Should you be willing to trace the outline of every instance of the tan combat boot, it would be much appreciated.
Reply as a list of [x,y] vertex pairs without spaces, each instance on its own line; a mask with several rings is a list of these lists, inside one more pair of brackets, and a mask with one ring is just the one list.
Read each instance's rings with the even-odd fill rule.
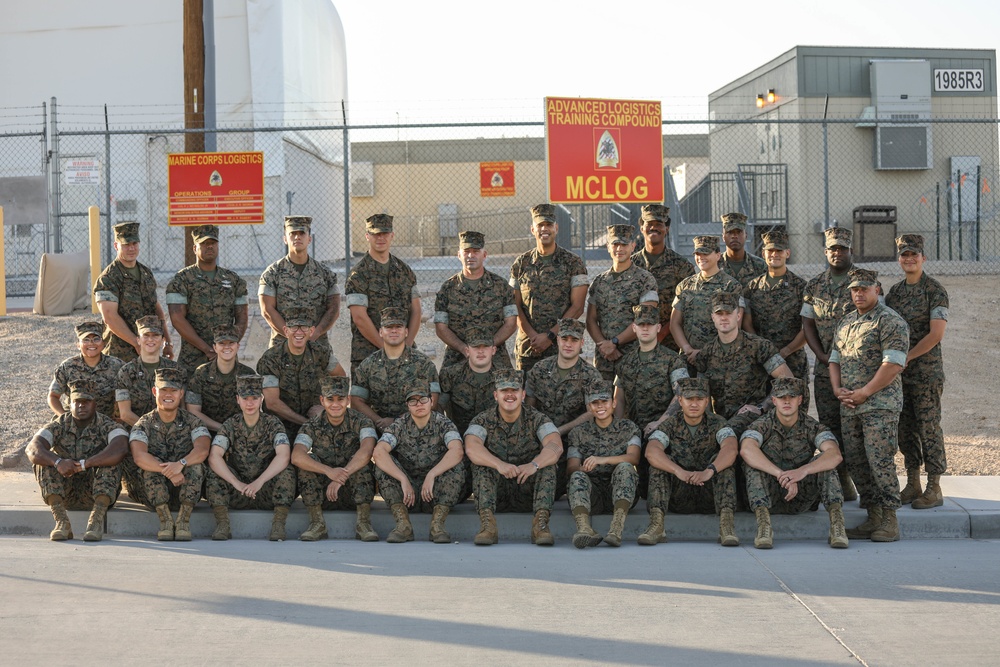
[[740,542],[739,538],[735,535],[734,520],[734,513],[732,509],[726,508],[721,510],[720,515],[720,528],[719,543],[723,546],[739,546]]
[[607,534],[604,539],[607,544],[613,547],[620,547],[622,540],[622,534],[624,530],[625,523],[631,504],[628,500],[620,500],[615,502],[613,517]]
[[753,543],[756,549],[771,549],[773,546],[773,533],[770,516],[769,509],[765,507],[759,507],[755,510],[757,526],[757,533]]
[[849,540],[846,532],[842,507],[841,503],[833,503],[827,508],[830,520],[830,526],[828,542],[832,548],[845,549],[849,547]]
[[[602,537],[592,528],[589,513],[586,508],[581,505],[572,509],[572,513],[576,524],[576,532],[572,539],[574,547],[581,549],[590,546],[595,546],[602,541]],[[534,537],[534,525],[532,536]]]
[[479,511],[481,526],[481,530],[474,536],[474,544],[478,546],[486,546],[498,543],[498,534],[494,511],[485,509]]
[[872,542],[892,542],[900,540],[900,535],[895,508],[883,507],[881,524],[871,533],[870,538]]
[[907,484],[901,491],[900,496],[902,505],[909,504],[914,500],[920,497],[923,492],[921,487],[920,472],[920,467],[914,468],[907,468],[906,472],[907,476]]
[[181,503],[174,529],[174,537],[175,541],[192,541],[192,534],[190,528],[190,520],[194,507],[194,503]]
[[290,508],[287,506],[275,506],[273,511],[272,522],[270,532],[268,537],[269,541],[284,541],[286,538],[286,523]]
[[407,508],[403,503],[396,503],[391,506],[391,510],[396,523],[395,527],[389,534],[387,538],[387,543],[401,543],[414,540],[414,535]]
[[300,541],[316,541],[327,538],[328,534],[321,505],[307,506],[310,522],[306,530],[300,536]]
[[429,534],[429,540],[434,543],[439,544],[446,544],[451,542],[451,536],[445,529],[445,522],[450,512],[450,508],[440,504],[434,506],[433,511]]
[[637,544],[645,546],[650,546],[667,541],[664,525],[664,513],[662,509],[656,508],[649,508],[649,524],[644,532],[637,537]]
[[109,508],[111,501],[110,497],[102,494],[96,497],[88,522],[87,529],[84,536],[84,541],[93,542],[101,541],[103,537],[106,514]]
[[231,526],[228,507],[224,506],[214,506],[213,510],[216,526],[212,536],[212,540],[219,541],[227,540],[231,538]]
[[63,496],[53,495],[49,497],[50,510],[55,520],[55,526],[50,535],[50,540],[55,541],[65,541],[73,538],[72,530],[66,508],[65,508]]
[[943,495],[940,486],[940,475],[928,475],[928,480],[926,488],[920,497],[913,499],[912,504],[912,509],[927,509],[943,505]]
[[364,542],[375,542],[379,541],[379,537],[372,527],[370,519],[370,504],[364,503],[357,505],[356,512],[356,527],[355,538]]
[[843,464],[837,468],[838,476],[841,483],[844,499],[846,501],[853,501],[858,499],[858,494],[854,483],[849,473],[847,466]]
[[160,522],[159,528],[157,534],[157,540],[162,541],[173,541],[175,536],[175,525],[168,505],[162,504],[155,507],[156,514]]
[[854,539],[870,539],[872,532],[881,525],[883,508],[875,506],[867,509],[867,520],[855,528],[850,528],[846,530],[847,537]]
[[550,510],[541,509],[536,512],[533,518],[531,533],[531,540],[533,544],[540,546],[554,546],[554,538],[549,528]]

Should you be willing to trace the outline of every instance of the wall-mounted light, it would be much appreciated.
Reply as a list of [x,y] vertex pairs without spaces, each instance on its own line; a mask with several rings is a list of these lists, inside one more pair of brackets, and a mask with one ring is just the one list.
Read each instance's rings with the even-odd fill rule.
[[767,102],[772,105],[775,101],[776,97],[775,89],[772,88],[768,90],[767,95]]
[[765,100],[764,95],[762,94],[758,94],[756,98],[756,104],[757,108],[761,108],[764,106]]

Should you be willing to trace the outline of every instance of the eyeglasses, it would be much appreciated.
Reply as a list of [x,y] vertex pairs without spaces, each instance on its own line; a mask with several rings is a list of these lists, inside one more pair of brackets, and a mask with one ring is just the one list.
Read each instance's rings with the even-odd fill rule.
[[414,396],[406,400],[406,404],[409,406],[415,406],[419,404],[426,404],[431,401],[431,397],[427,396]]

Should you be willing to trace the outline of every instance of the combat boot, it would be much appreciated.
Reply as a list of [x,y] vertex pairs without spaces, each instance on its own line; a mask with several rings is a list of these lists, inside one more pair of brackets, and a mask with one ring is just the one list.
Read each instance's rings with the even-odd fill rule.
[[850,528],[845,531],[848,538],[857,539],[870,539],[872,532],[881,525],[882,519],[883,508],[876,506],[867,508],[867,520],[855,528]]
[[773,533],[769,510],[767,507],[759,507],[755,510],[757,526],[757,533],[753,543],[756,549],[771,549],[773,546]]
[[268,537],[269,541],[284,541],[286,538],[286,522],[290,508],[287,506],[275,506],[273,511],[272,522],[270,532]]
[[739,546],[740,542],[739,537],[735,534],[734,521],[734,514],[733,509],[726,508],[721,510],[720,515],[720,528],[719,543],[723,546]]
[[356,513],[356,527],[355,538],[364,542],[375,542],[379,541],[379,537],[372,527],[370,519],[370,504],[367,503],[357,504]]
[[55,526],[50,535],[50,540],[55,541],[65,541],[73,538],[72,530],[66,508],[62,496],[53,495],[49,497],[50,510],[55,520]]
[[[574,547],[581,549],[590,546],[595,546],[602,541],[602,537],[592,528],[589,513],[586,508],[582,506],[574,507],[572,512],[576,525],[576,532],[572,539]],[[534,536],[534,525],[533,527],[533,538]]]
[[226,505],[212,507],[216,525],[215,529],[212,535],[212,540],[219,541],[227,540],[231,538],[231,527],[229,513]]
[[613,516],[609,530],[604,539],[607,544],[613,547],[620,547],[622,540],[622,534],[624,530],[625,523],[631,504],[628,500],[620,500],[615,503]]
[[84,541],[93,542],[101,541],[103,537],[106,514],[110,505],[111,501],[110,497],[102,494],[96,497],[94,505],[88,521],[87,529],[84,536]]
[[316,541],[327,538],[328,534],[321,505],[307,506],[310,522],[306,530],[300,536],[300,541]]
[[637,537],[637,544],[645,546],[650,546],[667,541],[664,526],[664,513],[662,509],[656,508],[649,508],[649,524],[644,532]]
[[409,541],[413,541],[414,537],[412,526],[406,506],[402,503],[396,503],[391,506],[391,510],[396,523],[395,527],[389,534],[387,538],[387,543],[401,543]]
[[445,529],[445,522],[450,512],[450,508],[440,504],[434,506],[433,511],[429,534],[429,540],[434,543],[439,544],[446,544],[451,542],[451,536]]
[[494,514],[493,510],[479,510],[481,525],[481,530],[474,536],[474,544],[478,546],[486,546],[498,543],[498,533]]
[[940,475],[928,475],[928,480],[926,488],[921,496],[913,500],[911,505],[913,509],[927,509],[943,505],[943,495],[940,486]]
[[900,495],[901,503],[905,505],[910,503],[921,496],[923,492],[921,488],[920,471],[920,467],[914,468],[907,468],[907,485],[901,490]]
[[837,470],[839,479],[841,483],[843,495],[845,501],[853,501],[858,499],[858,493],[855,485],[849,473],[847,466],[842,464]]
[[531,543],[541,546],[550,546],[554,545],[554,538],[549,528],[550,510],[542,509],[535,512],[533,519],[531,533]]
[[174,529],[174,537],[175,541],[192,541],[192,534],[190,528],[190,520],[194,507],[194,503],[181,503]]
[[173,541],[175,537],[175,528],[173,519],[168,505],[162,504],[155,507],[156,514],[160,522],[159,529],[157,533],[157,540],[162,541]]
[[833,503],[827,508],[829,513],[830,523],[828,542],[832,548],[844,549],[848,548],[849,542],[846,531],[841,503]]
[[895,508],[882,507],[882,519],[880,524],[876,529],[871,532],[870,539],[874,542],[892,542],[900,540],[900,535]]

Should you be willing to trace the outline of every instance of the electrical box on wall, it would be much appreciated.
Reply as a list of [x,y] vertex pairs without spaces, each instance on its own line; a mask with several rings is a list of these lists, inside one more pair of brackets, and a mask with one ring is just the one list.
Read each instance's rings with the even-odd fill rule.
[[930,123],[924,122],[931,118],[931,70],[929,60],[870,60],[870,83],[873,107],[875,111],[874,165],[877,170],[926,170],[932,167],[932,135]]

